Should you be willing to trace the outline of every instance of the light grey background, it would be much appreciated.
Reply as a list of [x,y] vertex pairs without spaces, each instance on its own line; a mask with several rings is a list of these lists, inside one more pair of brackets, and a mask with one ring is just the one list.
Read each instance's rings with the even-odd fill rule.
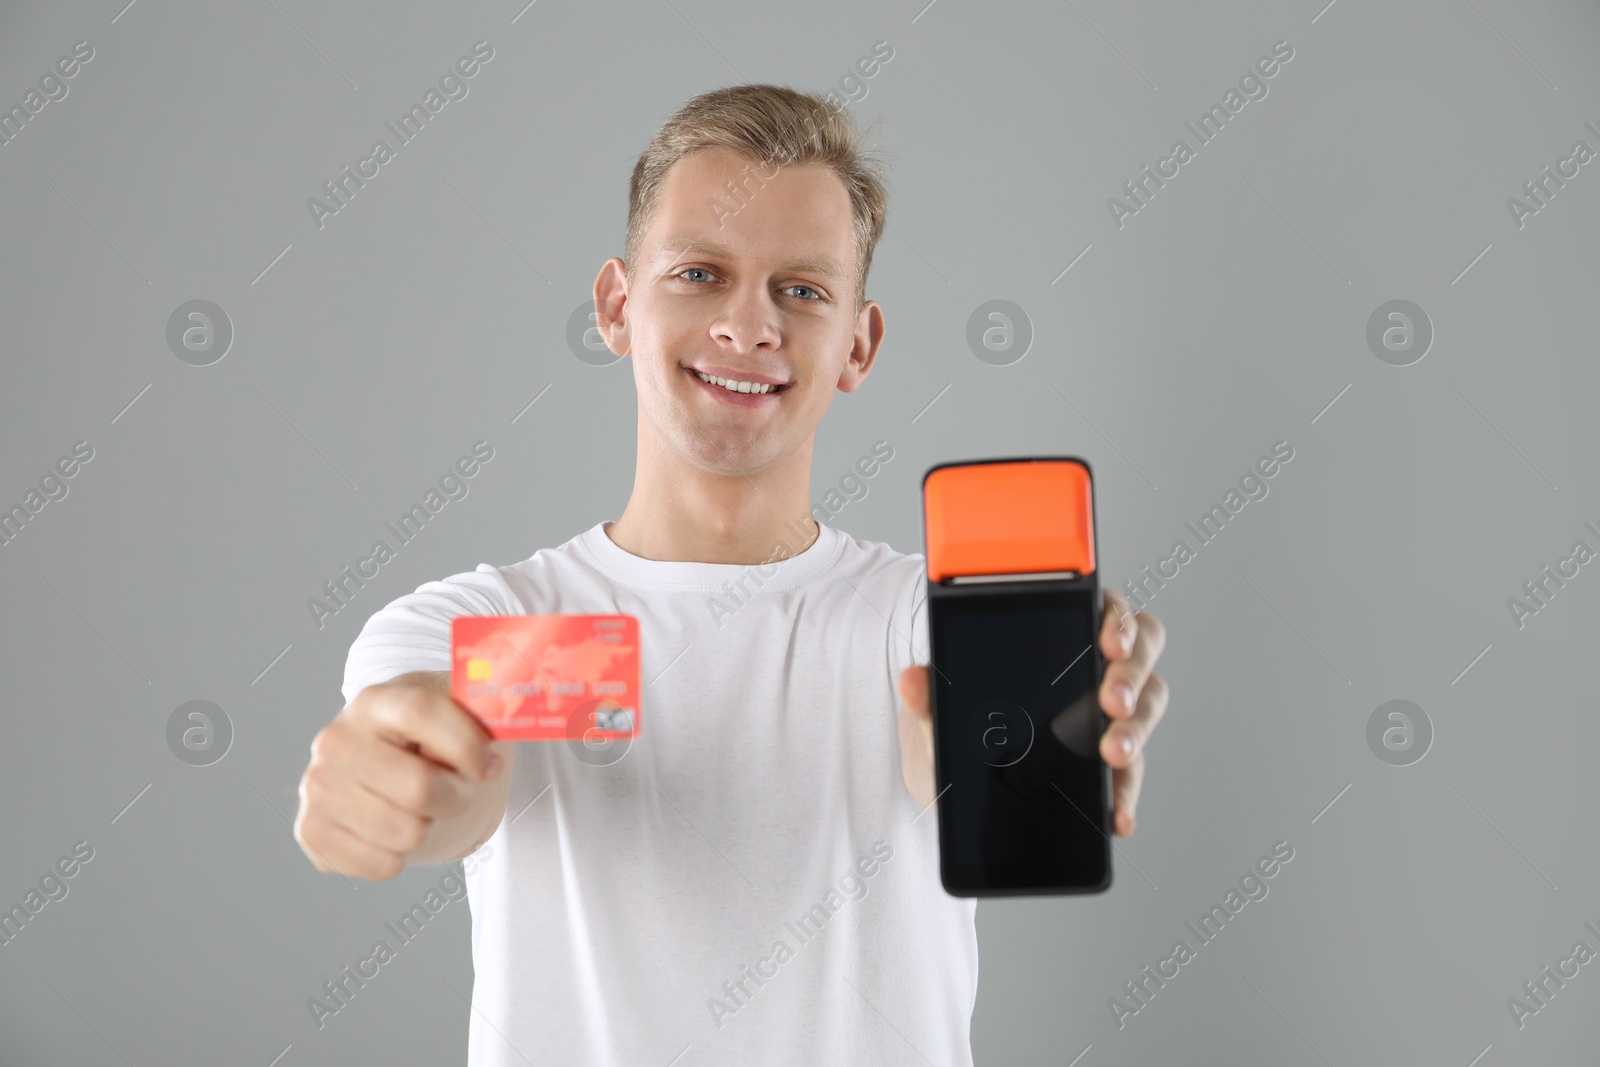
[[[10,1065],[464,1063],[471,975],[468,907],[456,903],[319,1032],[305,1002],[439,878],[439,867],[356,887],[310,867],[289,830],[310,737],[338,711],[345,652],[368,614],[424,582],[485,563],[514,563],[622,510],[633,479],[635,398],[629,365],[587,366],[567,348],[566,323],[622,241],[630,165],[662,118],[697,91],[750,80],[827,90],[881,39],[895,50],[852,107],[893,159],[891,211],[868,286],[887,311],[888,338],[864,390],[837,397],[816,442],[814,501],[881,438],[896,456],[833,521],[853,535],[921,551],[920,476],[948,459],[1072,452],[1095,465],[1104,578],[1119,584],[1156,561],[1280,439],[1295,458],[1150,604],[1166,626],[1171,708],[1151,745],[1137,834],[1119,844],[1115,886],[1105,896],[980,904],[981,984],[972,1030],[978,1064],[1555,1064],[1592,1060],[1600,1029],[1600,964],[1591,963],[1519,1031],[1505,1002],[1600,922],[1594,798],[1600,564],[1591,563],[1519,630],[1505,602],[1600,523],[1595,418],[1600,161],[1590,164],[1519,230],[1505,202],[1600,123],[1600,7],[1580,2],[1011,3],[629,4],[209,4],[0,4],[0,102],[9,108],[79,39],[96,55],[0,154],[0,502],[9,508],[79,438],[96,454],[0,555],[5,690],[0,777],[0,905],[9,908],[79,839],[96,855],[0,955],[0,1061]],[[304,204],[481,38],[496,50],[469,87],[320,231]],[[305,604],[481,437],[496,458],[321,630]],[[1119,1031],[1107,1004],[1280,839],[1296,851],[1271,886]],[[1281,39],[1295,55],[1228,127],[1119,230],[1106,204]],[[1380,362],[1364,340],[1368,316],[1392,298],[1417,302],[1434,323],[1432,350],[1407,368]],[[207,368],[180,362],[164,340],[168,315],[194,298],[217,302],[236,330],[229,354]],[[1365,742],[1372,710],[1399,697],[1423,707],[1436,734],[1421,763],[1386,766]],[[188,767],[166,747],[167,718],[193,698],[221,705],[235,733],[222,762]],[[966,347],[967,316],[993,298],[1023,307],[1036,335],[1025,359],[994,367]]]

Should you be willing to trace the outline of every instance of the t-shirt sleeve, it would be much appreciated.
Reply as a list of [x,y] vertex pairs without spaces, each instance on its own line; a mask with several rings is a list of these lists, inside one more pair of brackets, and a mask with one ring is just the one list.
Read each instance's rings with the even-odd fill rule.
[[928,619],[927,586],[919,572],[912,615],[911,636],[911,665],[921,665],[929,663],[931,658]]
[[906,567],[905,583],[896,597],[896,607],[890,620],[891,670],[895,678],[907,667],[927,664],[930,658],[928,628],[926,571],[920,555],[913,557],[917,562]]
[[496,566],[480,563],[475,571],[456,574],[439,581],[431,581],[394,600],[369,617],[348,652],[341,689],[347,705],[364,688],[415,670],[450,671],[450,622],[457,616],[519,614],[525,612]]

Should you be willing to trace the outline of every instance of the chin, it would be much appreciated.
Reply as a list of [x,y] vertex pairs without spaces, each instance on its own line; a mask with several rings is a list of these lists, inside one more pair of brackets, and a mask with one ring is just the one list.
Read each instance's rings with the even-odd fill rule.
[[690,454],[695,457],[698,465],[705,469],[728,474],[746,473],[764,468],[779,458],[781,454],[771,454],[771,442],[760,440],[747,440],[741,444],[722,441],[711,435],[703,437],[697,435],[691,446]]

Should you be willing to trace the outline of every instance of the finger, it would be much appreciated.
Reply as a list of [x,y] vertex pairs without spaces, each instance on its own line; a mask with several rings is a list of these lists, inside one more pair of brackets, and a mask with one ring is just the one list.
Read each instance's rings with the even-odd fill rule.
[[1101,649],[1104,656],[1111,661],[1125,660],[1131,653],[1136,636],[1136,625],[1126,600],[1122,593],[1112,587],[1103,587]]
[[1134,714],[1126,719],[1113,722],[1102,737],[1100,745],[1101,757],[1114,769],[1128,767],[1140,757],[1152,731],[1165,713],[1170,694],[1164,679],[1158,674],[1152,674],[1142,691]]
[[319,812],[305,814],[294,830],[297,841],[319,871],[374,880],[389,880],[405,868],[405,857],[366,841],[348,829]]
[[1156,617],[1144,611],[1129,616],[1136,634],[1130,654],[1120,662],[1109,662],[1105,669],[1100,691],[1102,707],[1114,718],[1128,718],[1132,714],[1139,697],[1140,692],[1164,647],[1164,627]]
[[929,718],[929,668],[925,664],[907,668],[899,674],[898,683],[899,694],[907,709],[920,718]]
[[379,738],[369,744],[355,758],[350,779],[362,784],[366,789],[412,815],[433,818],[449,816],[463,811],[470,802],[471,783],[456,772],[429,759],[422,753],[413,752],[385,739]]
[[1135,810],[1146,766],[1142,754],[1128,768],[1113,770],[1113,830],[1119,836],[1130,836],[1136,827]]
[[379,848],[406,856],[422,845],[434,821],[432,817],[406,810],[391,800],[358,783],[347,780],[340,792],[325,803],[322,809],[332,821]]
[[490,736],[474,717],[445,694],[415,686],[397,685],[379,685],[362,692],[372,694],[364,709],[382,735],[403,746],[418,745],[427,758],[446,764],[460,774],[484,780],[490,777],[488,764],[493,753]]

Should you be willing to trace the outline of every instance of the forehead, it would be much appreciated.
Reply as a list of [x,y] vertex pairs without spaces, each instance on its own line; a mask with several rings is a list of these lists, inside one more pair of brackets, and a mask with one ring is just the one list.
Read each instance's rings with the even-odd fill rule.
[[854,220],[845,184],[827,166],[816,163],[782,165],[755,160],[721,148],[701,149],[674,163],[663,180],[654,218],[645,237],[645,256],[670,259],[685,252],[781,259],[789,267],[799,266],[844,279],[850,277],[854,243]]

